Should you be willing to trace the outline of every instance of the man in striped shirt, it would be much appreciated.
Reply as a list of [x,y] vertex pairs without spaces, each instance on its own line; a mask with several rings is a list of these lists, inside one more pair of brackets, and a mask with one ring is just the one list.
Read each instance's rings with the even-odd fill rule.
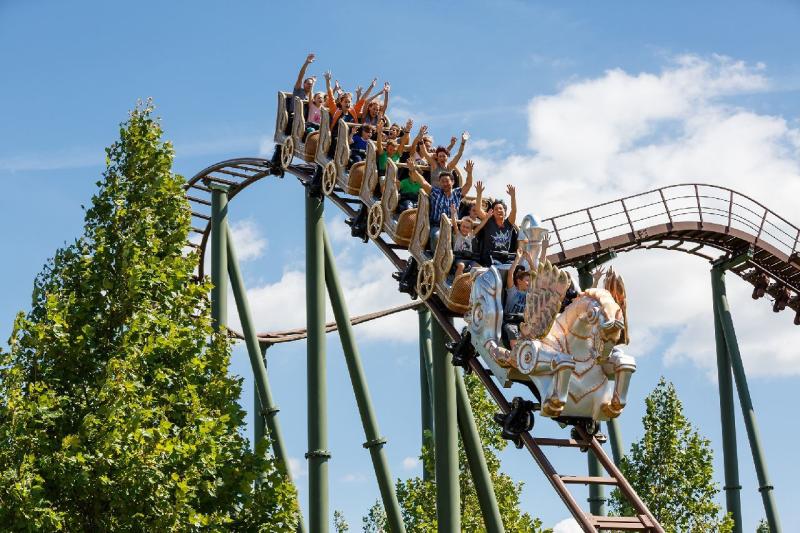
[[455,187],[452,173],[448,171],[442,172],[439,176],[439,185],[434,187],[423,178],[416,169],[413,163],[409,158],[409,171],[412,180],[419,183],[424,191],[429,195],[430,209],[430,250],[435,253],[439,235],[441,215],[444,213],[449,215],[453,206],[457,212],[464,195],[468,193],[472,185],[474,164],[471,160],[466,163],[467,176],[463,187]]

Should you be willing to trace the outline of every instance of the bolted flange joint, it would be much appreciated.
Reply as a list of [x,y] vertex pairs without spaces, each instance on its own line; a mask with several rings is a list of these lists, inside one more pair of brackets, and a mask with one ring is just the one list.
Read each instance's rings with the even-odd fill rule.
[[331,453],[327,450],[314,450],[305,453],[305,459],[314,458],[321,458],[328,459],[332,457]]
[[361,445],[366,449],[370,449],[374,447],[378,447],[382,446],[387,443],[387,439],[383,437],[378,437],[368,441]]

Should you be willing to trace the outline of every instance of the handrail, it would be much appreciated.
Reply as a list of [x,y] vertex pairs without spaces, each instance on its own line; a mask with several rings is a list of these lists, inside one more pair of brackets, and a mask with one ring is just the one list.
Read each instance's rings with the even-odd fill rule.
[[[750,197],[726,187],[700,183],[682,183],[663,187],[601,203],[544,219],[542,224],[549,225],[555,234],[554,249],[563,252],[576,245],[600,244],[604,237],[610,237],[609,232],[626,226],[634,234],[647,228],[641,224],[661,216],[672,226],[676,221],[697,222],[701,225],[719,220],[718,224],[728,229],[738,227],[751,234],[754,245],[763,242],[771,245],[790,259],[800,247],[800,228]],[[636,200],[645,200],[639,206]],[[603,207],[601,215],[595,212]],[[656,195],[651,201],[646,197]],[[618,207],[609,211],[608,206]]]

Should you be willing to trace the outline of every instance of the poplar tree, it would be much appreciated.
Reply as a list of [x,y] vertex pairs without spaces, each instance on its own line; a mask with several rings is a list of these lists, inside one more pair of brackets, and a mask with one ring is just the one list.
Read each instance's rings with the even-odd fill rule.
[[72,244],[59,250],[35,280],[31,311],[17,316],[7,350],[0,350],[0,523],[4,529],[34,531],[153,531],[196,530],[291,531],[295,526],[297,513],[296,494],[263,447],[253,454],[243,433],[244,413],[238,404],[242,380],[228,375],[230,346],[225,334],[212,334],[208,297],[210,283],[192,279],[198,256],[186,250],[191,213],[183,191],[184,179],[172,172],[173,147],[162,139],[162,130],[149,103],[137,105],[120,129],[120,139],[107,149],[107,167],[85,216],[84,234]]
[[[720,505],[715,500],[720,490],[713,480],[713,453],[709,440],[701,436],[684,415],[683,408],[673,384],[668,382],[662,377],[655,389],[646,398],[646,412],[643,418],[643,437],[631,446],[630,453],[621,459],[620,469],[649,509],[668,532],[702,532],[711,531],[726,532],[732,530],[732,521],[729,516],[722,513]],[[631,516],[636,512],[616,488],[611,495],[610,506],[616,514]]]

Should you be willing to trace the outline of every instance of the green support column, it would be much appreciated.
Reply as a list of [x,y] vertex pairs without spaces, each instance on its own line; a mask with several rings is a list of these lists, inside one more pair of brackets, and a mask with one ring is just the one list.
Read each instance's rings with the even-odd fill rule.
[[216,331],[224,329],[227,322],[227,234],[228,186],[216,182],[210,182],[209,187],[212,192],[211,227],[211,276],[213,285],[211,295],[211,306],[212,324]]
[[453,369],[455,376],[458,422],[465,451],[476,490],[486,531],[490,533],[504,533],[504,529],[491,478],[485,459],[479,434],[476,426],[467,391],[462,375],[457,369]]
[[383,447],[386,442],[380,435],[360,357],[357,349],[343,292],[339,283],[334,256],[326,231],[324,235],[325,263],[325,281],[338,328],[347,366],[365,434],[366,440],[364,446],[370,453],[389,527],[393,533],[405,533],[400,507],[396,495],[393,481]]
[[[606,501],[604,487],[598,484],[589,484],[589,496],[587,500],[590,505],[590,514],[597,516],[603,516],[606,514],[605,505]],[[578,268],[579,287],[583,291],[593,286],[593,278],[589,266],[585,266]],[[597,458],[592,452],[587,453],[588,470],[589,476],[602,476],[602,468]]]
[[432,365],[434,420],[434,443],[437,517],[439,533],[460,533],[460,495],[457,434],[457,416],[455,382],[453,368],[445,343],[448,337],[436,321],[432,325],[433,358]]
[[[254,441],[253,445],[255,450],[257,443],[264,439],[266,435],[266,424],[265,417],[262,412],[262,404],[258,390],[258,386],[254,378],[253,389],[253,405]],[[266,347],[264,350],[264,360],[266,353]]]
[[773,487],[770,482],[753,406],[739,349],[726,292],[723,272],[718,278],[718,288],[719,300],[717,309],[720,323],[723,332],[728,355],[732,368],[750,446],[766,516],[771,532],[779,533],[781,528],[773,493]]
[[[255,395],[254,408],[257,419],[255,427],[257,441],[264,438],[264,422],[269,430],[273,453],[277,461],[277,466],[291,482],[291,474],[286,450],[277,416],[279,410],[275,404],[272,397],[264,356],[258,341],[257,334],[250,309],[244,284],[233,242],[228,228],[227,232],[227,266],[230,277],[232,289],[246,344],[247,350],[254,376]],[[302,514],[300,514],[297,532],[305,533]]]
[[739,477],[735,421],[735,413],[731,367],[724,334],[720,320],[719,305],[724,273],[723,269],[711,268],[711,274],[715,336],[716,344],[718,375],[718,381],[725,483],[724,487],[726,498],[726,509],[731,515],[734,521],[734,533],[742,533],[742,514],[740,496],[741,487]]
[[310,195],[307,188],[305,197],[306,243],[307,362],[307,397],[308,451],[306,455],[308,462],[309,488],[309,530],[316,533],[327,533],[329,529],[328,482],[328,463],[331,454],[327,449],[327,395],[325,341],[325,301],[323,200]]
[[611,446],[612,457],[615,465],[619,468],[621,459],[624,456],[621,432],[618,419],[615,418],[607,421],[607,426],[610,448]]
[[[432,360],[431,319],[431,314],[427,307],[418,308],[419,332],[420,399],[421,413],[421,448],[433,446],[433,421],[432,384],[431,372]],[[434,480],[433,472],[423,464],[423,481]]]

